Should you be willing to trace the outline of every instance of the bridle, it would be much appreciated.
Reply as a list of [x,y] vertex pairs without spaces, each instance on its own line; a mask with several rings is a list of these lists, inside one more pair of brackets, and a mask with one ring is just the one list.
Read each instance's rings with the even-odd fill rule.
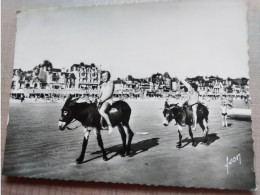
[[[66,124],[66,127],[64,127],[70,130],[73,130],[78,128],[82,126],[82,124],[79,126],[74,127],[76,128],[71,128],[67,126],[74,123],[78,120],[75,119],[72,119],[72,121],[70,123]],[[66,117],[70,117],[72,111],[70,110],[72,109],[70,109],[66,107],[61,110],[68,110],[69,115]]]
[[74,130],[82,126],[83,125],[76,126],[75,128],[71,128],[67,126],[71,124],[72,124],[78,120],[74,119],[70,122],[70,123],[66,125],[66,128],[70,130]]
[[[165,111],[167,111],[167,115],[165,114],[165,117],[169,118],[170,117],[174,119],[174,116],[173,114],[171,108],[165,108]],[[167,116],[167,115],[169,115]],[[169,122],[171,122],[169,121]],[[168,119],[167,119],[168,120]]]
[[[176,122],[175,126],[177,124],[176,117],[173,113],[172,109],[178,105],[176,103],[176,105],[168,107],[169,108],[165,108],[166,111],[167,109],[169,116],[168,114],[168,118],[172,118],[169,120],[170,119],[166,119],[170,121],[168,122],[170,122],[174,119]],[[179,112],[178,112],[177,116],[181,113]]]

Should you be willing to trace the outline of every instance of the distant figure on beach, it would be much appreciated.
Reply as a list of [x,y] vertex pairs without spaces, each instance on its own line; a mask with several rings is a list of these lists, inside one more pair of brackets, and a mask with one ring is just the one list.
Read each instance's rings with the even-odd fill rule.
[[111,122],[107,113],[108,113],[109,109],[110,109],[113,102],[112,98],[114,91],[114,85],[113,81],[110,81],[111,76],[109,71],[103,71],[101,74],[101,76],[102,82],[100,87],[99,98],[97,101],[98,109],[100,114],[106,121],[108,125],[109,134],[112,133],[113,129]]
[[22,103],[25,99],[25,96],[22,92],[21,96],[20,100],[21,100]]
[[251,99],[250,98],[248,95],[245,95],[244,98],[244,102],[246,106],[250,108]]
[[193,83],[189,84],[190,83],[186,82],[184,78],[180,78],[179,80],[181,81],[188,90],[189,93],[187,99],[188,106],[190,106],[192,107],[193,115],[193,125],[192,130],[194,131],[196,130],[197,122],[197,109],[199,101],[199,97],[198,88],[197,84]]
[[231,96],[227,96],[229,97],[227,98],[229,102],[229,103],[232,107],[233,103],[233,98]]
[[228,125],[227,120],[227,116],[228,104],[226,100],[225,100],[221,102],[220,111],[220,112],[222,119],[222,128],[229,128]]

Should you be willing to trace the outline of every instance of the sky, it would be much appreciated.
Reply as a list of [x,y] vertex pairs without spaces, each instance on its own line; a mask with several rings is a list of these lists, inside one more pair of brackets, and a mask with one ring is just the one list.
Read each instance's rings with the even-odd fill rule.
[[183,77],[216,75],[225,78],[249,77],[248,60],[247,28],[246,1],[242,0],[195,0],[173,0],[175,1],[144,3],[121,5],[96,6],[72,8],[56,8],[22,11],[17,16],[17,28],[15,54],[14,67],[29,70],[41,63],[46,59],[52,62],[55,68],[68,68],[72,65],[82,62],[87,64],[94,63],[100,68],[111,71],[112,78],[123,78],[129,75],[137,78],[148,77],[157,72],[162,73],[167,72],[172,76]]

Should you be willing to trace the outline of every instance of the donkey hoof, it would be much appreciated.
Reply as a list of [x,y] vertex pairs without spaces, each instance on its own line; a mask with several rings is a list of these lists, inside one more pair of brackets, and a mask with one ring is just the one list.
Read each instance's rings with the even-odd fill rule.
[[127,153],[125,151],[121,151],[120,154],[121,157],[125,157],[125,153]]
[[110,160],[108,159],[107,156],[103,156],[103,160],[106,161]]
[[192,145],[194,147],[196,147],[197,143],[196,145],[196,142],[193,142]]
[[181,148],[183,146],[181,144],[177,144],[176,147],[177,148]]
[[83,161],[83,159],[79,158],[77,159],[76,160],[76,164],[81,164]]
[[206,139],[202,142],[206,144],[208,143],[208,139]]

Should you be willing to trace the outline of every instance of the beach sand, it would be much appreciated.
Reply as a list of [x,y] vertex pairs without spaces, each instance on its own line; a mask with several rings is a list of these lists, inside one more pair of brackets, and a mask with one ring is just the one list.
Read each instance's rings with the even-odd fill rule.
[[[253,145],[251,125],[251,121],[243,121],[228,119],[229,128],[222,129],[219,111],[220,100],[209,101],[209,145],[202,144],[203,133],[199,126],[193,134],[197,143],[197,147],[192,147],[187,126],[183,131],[183,148],[176,148],[178,137],[177,127],[173,122],[166,128],[162,123],[163,117],[162,113],[164,105],[164,99],[151,100],[126,100],[132,108],[132,113],[130,121],[130,126],[135,134],[132,143],[132,156],[122,157],[116,153],[123,147],[120,135],[116,127],[112,134],[108,134],[108,131],[101,131],[105,149],[108,153],[109,161],[103,161],[101,152],[94,134],[91,133],[85,158],[82,164],[78,165],[74,162],[80,153],[83,136],[83,132],[81,127],[75,130],[58,131],[58,121],[63,103],[40,103],[36,104],[22,103],[10,104],[10,117],[7,136],[3,175],[37,178],[45,178],[69,180],[99,181],[108,182],[172,186],[232,189],[245,189],[249,190],[255,188],[255,176],[253,170]],[[245,107],[242,101],[234,100],[234,107]],[[79,123],[75,123],[71,126],[79,126]]]

